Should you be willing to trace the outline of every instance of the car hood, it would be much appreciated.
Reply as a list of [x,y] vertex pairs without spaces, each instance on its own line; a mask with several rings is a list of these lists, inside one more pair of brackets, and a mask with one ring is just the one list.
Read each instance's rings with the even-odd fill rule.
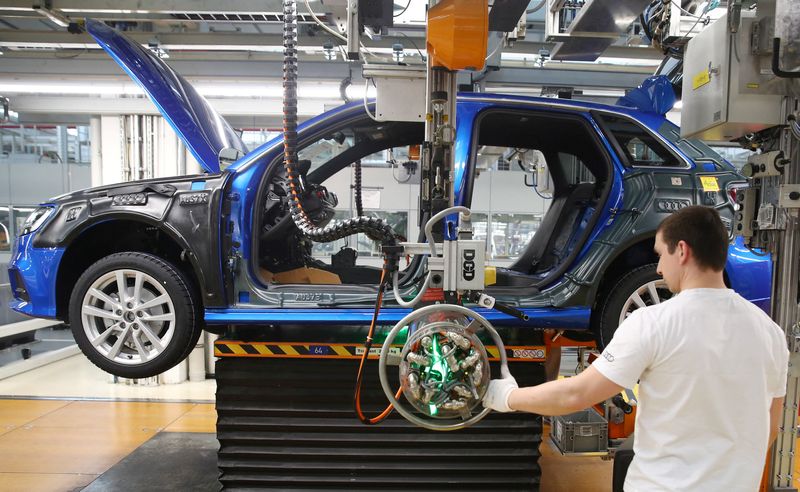
[[149,50],[102,22],[87,18],[86,23],[87,30],[104,50],[108,53],[149,96],[206,172],[215,173],[220,171],[218,154],[223,148],[233,148],[247,154],[247,149],[239,136],[228,123],[187,81]]

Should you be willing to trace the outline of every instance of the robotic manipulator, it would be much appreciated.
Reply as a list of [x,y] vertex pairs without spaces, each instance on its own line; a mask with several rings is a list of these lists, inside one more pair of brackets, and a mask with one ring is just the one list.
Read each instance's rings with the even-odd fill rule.
[[[466,300],[485,308],[493,308],[525,320],[525,314],[509,306],[502,305],[484,293],[485,246],[483,241],[472,239],[469,208],[454,205],[452,150],[455,126],[456,71],[466,69],[479,70],[484,66],[488,33],[488,6],[485,0],[445,0],[432,5],[428,11],[427,51],[429,55],[427,74],[427,112],[421,171],[420,212],[425,221],[425,243],[400,242],[388,224],[376,218],[356,217],[337,224],[319,228],[303,208],[304,184],[297,159],[296,75],[297,71],[297,16],[295,0],[284,0],[284,137],[285,165],[291,197],[291,214],[300,231],[312,241],[327,242],[362,232],[381,243],[386,260],[373,322],[367,337],[364,358],[369,352],[384,288],[391,284],[395,300],[400,306],[415,309],[390,330],[383,345],[379,361],[380,382],[390,405],[381,415],[370,420],[360,410],[360,390],[364,360],[359,370],[355,399],[357,415],[366,424],[377,424],[394,408],[409,421],[431,430],[455,430],[475,424],[490,412],[480,405],[490,379],[488,353],[476,333],[485,329],[499,350],[501,367],[507,370],[505,350],[499,334],[485,318],[459,303]],[[427,275],[411,300],[402,299],[397,260],[403,255],[427,256]],[[428,288],[441,289],[445,302],[416,308]],[[406,330],[406,340],[399,357],[390,355],[392,342],[402,330]],[[386,368],[399,365],[400,390],[393,390]],[[397,401],[402,393],[407,403]]]

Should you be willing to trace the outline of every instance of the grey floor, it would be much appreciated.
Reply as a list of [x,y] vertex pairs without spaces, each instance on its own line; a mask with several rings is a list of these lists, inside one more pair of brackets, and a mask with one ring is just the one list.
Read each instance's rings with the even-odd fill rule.
[[86,492],[130,491],[167,492],[186,490],[201,492],[219,491],[221,487],[218,480],[217,458],[218,442],[215,433],[195,433],[161,432],[142,445],[83,489]]

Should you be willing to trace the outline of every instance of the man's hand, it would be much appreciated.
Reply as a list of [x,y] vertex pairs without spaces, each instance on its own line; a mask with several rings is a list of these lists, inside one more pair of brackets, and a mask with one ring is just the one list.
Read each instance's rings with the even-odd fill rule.
[[503,368],[502,373],[502,378],[490,381],[487,391],[483,399],[483,406],[499,412],[508,412],[512,411],[508,404],[509,396],[513,390],[518,389],[518,385],[515,379],[510,373],[507,368]]

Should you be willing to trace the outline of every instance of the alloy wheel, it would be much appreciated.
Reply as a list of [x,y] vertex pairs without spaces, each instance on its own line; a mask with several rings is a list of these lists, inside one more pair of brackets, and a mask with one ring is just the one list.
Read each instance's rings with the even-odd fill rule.
[[672,295],[663,279],[660,279],[648,282],[637,289],[631,294],[625,302],[620,312],[619,322],[620,324],[638,308],[659,304],[673,296]]
[[172,299],[162,284],[153,277],[144,272],[132,269],[117,269],[109,272],[97,278],[88,289],[81,305],[81,316],[83,328],[87,338],[97,352],[115,363],[129,365],[142,364],[152,360],[162,353],[168,347],[175,332],[175,310]]

